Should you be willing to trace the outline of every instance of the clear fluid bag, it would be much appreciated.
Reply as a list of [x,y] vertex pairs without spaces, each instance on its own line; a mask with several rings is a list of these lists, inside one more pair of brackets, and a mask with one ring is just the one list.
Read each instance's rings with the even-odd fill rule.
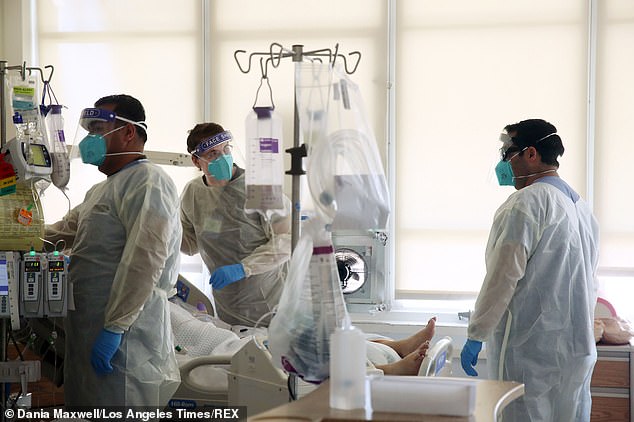
[[257,211],[266,216],[273,210],[284,210],[284,202],[283,183],[284,179],[283,158],[283,129],[282,118],[275,112],[274,107],[255,107],[246,117],[246,165],[245,174],[246,196],[245,210],[250,211]]

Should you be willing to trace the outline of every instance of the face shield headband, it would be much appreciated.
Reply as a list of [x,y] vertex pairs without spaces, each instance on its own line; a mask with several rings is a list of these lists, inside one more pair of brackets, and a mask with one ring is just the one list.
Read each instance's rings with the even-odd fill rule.
[[113,122],[117,120],[132,124],[147,130],[147,125],[145,121],[135,121],[119,116],[117,116],[115,112],[103,109],[95,108],[85,108],[80,115],[80,126],[88,132],[90,133],[92,123],[97,122]]
[[[501,133],[499,139],[503,144],[500,150],[501,156],[503,160],[506,155],[508,149],[515,145],[512,138],[506,133]],[[535,143],[535,145],[544,140],[558,133],[554,132],[539,139]],[[530,146],[534,145],[529,145],[524,148],[520,151],[523,151]]]
[[199,157],[207,151],[225,142],[229,142],[233,139],[232,135],[230,131],[224,131],[204,139],[198,145],[194,151],[193,154]]

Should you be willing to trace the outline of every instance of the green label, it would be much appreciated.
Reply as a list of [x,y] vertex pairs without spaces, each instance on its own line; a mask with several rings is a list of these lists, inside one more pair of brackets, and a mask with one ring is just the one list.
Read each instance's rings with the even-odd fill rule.
[[24,95],[33,96],[35,92],[35,88],[34,87],[20,86],[16,86],[13,88],[14,94],[19,95]]

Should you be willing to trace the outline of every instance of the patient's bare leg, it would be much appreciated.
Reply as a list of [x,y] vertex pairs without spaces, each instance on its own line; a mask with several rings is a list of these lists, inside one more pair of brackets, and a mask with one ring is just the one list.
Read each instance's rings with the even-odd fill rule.
[[400,360],[396,362],[384,365],[376,365],[376,368],[383,370],[385,375],[417,375],[423,360],[429,347],[429,342],[427,341],[422,344],[420,344],[418,348],[410,353]]
[[420,345],[427,341],[431,341],[435,331],[435,326],[436,318],[435,316],[430,319],[425,327],[410,337],[400,340],[395,340],[375,339],[370,341],[385,344],[395,350],[402,359],[418,349]]

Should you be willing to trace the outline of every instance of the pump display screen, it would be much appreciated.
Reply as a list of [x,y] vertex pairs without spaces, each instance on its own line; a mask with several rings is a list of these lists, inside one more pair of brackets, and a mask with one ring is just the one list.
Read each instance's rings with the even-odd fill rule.
[[32,162],[31,164],[38,166],[45,167],[50,167],[50,161],[49,163],[46,157],[47,153],[44,146],[39,144],[30,144],[30,149]]
[[51,272],[63,272],[64,270],[64,262],[60,260],[58,261],[49,261],[48,268],[50,273]]
[[7,260],[5,259],[0,259],[0,296],[7,296],[8,294],[8,277]]
[[25,272],[40,272],[40,262],[38,261],[26,261],[24,262],[25,266]]

